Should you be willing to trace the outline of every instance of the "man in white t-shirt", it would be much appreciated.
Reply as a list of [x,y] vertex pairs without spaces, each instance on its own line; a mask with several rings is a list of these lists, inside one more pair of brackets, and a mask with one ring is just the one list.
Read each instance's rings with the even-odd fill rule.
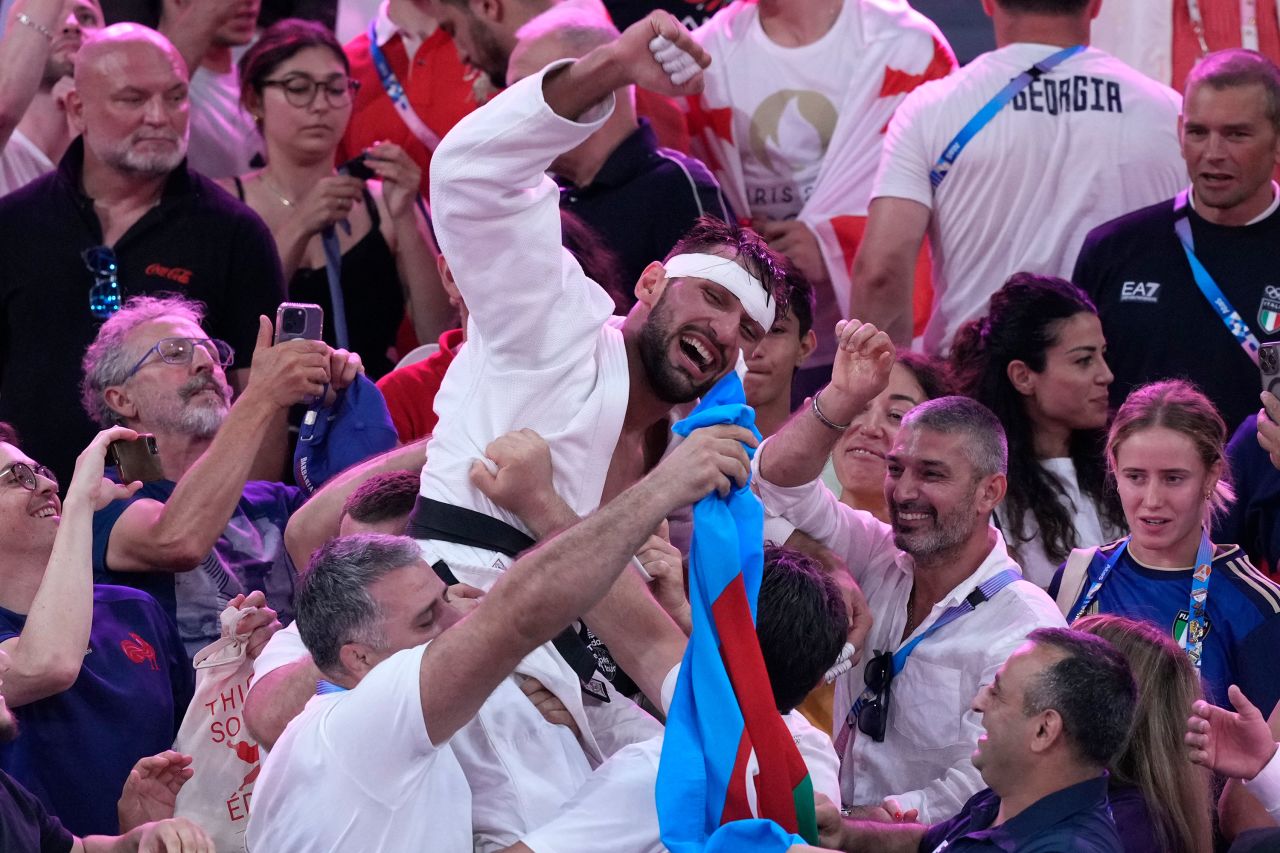
[[227,178],[247,173],[256,157],[263,152],[263,143],[253,120],[240,104],[240,88],[235,63],[237,49],[248,45],[254,37],[261,0],[201,0],[197,2],[162,0],[158,29],[172,41],[187,63],[190,75],[189,99],[190,103],[188,164],[193,169],[209,178]]
[[[887,336],[870,325],[850,323],[838,327],[838,348],[832,382],[763,445],[753,461],[756,485],[767,510],[781,516],[841,558],[864,593],[873,622],[860,663],[835,683],[835,741],[842,758],[841,783],[844,803],[873,819],[889,820],[897,812],[918,811],[921,822],[935,823],[953,816],[984,785],[970,758],[983,726],[971,706],[973,697],[1032,629],[1065,625],[1057,607],[1043,591],[1024,579],[989,517],[1006,492],[1007,445],[1001,424],[989,410],[970,398],[944,397],[921,403],[905,416],[886,459],[885,498],[892,526],[841,503],[816,478],[850,421],[886,386],[894,355]],[[943,617],[966,603],[970,609]]]
[[[3,79],[7,89],[0,104],[0,115],[7,115],[14,124],[0,120],[0,195],[6,195],[55,168],[74,136],[68,121],[63,97],[73,86],[74,61],[86,34],[104,26],[102,11],[97,0],[46,0],[11,8],[5,42],[28,41],[26,45],[9,44],[6,48],[0,47],[0,61],[26,67],[14,72],[29,75],[27,80]],[[51,29],[37,19],[52,20],[46,8],[58,8],[60,16]],[[35,65],[43,65],[39,77],[29,74]],[[30,55],[16,52],[18,47],[36,51]]]
[[810,391],[809,369],[819,374],[818,385],[828,376],[835,349],[829,332],[839,318],[849,316],[848,272],[862,234],[886,125],[903,98],[919,84],[945,76],[955,68],[954,55],[935,25],[900,0],[846,0],[834,3],[814,3],[809,0],[740,0],[723,9],[695,32],[695,38],[712,55],[705,92],[688,100],[690,132],[696,154],[711,167],[737,213],[749,216],[774,249],[787,256],[813,284],[816,300],[815,328],[819,330],[819,344],[797,381]]
[[357,849],[384,851],[419,850],[429,839],[431,849],[451,853],[472,850],[472,791],[450,741],[489,701],[504,705],[527,701],[507,679],[520,659],[594,604],[607,590],[652,529],[672,510],[691,504],[713,490],[723,492],[746,481],[749,464],[742,443],[755,443],[748,430],[718,425],[695,433],[650,474],[589,517],[518,559],[464,621],[447,602],[445,586],[408,538],[371,534],[336,539],[320,550],[300,584],[297,601],[300,632],[323,679],[303,712],[289,724],[262,766],[247,834],[248,848],[255,851]]
[[904,101],[891,121],[872,199],[866,234],[853,269],[852,314],[887,330],[896,342],[907,345],[912,339],[912,275],[917,251],[927,232],[933,252],[933,306],[922,344],[927,353],[945,353],[958,326],[986,312],[989,296],[1015,271],[1067,277],[1088,230],[1125,212],[1168,198],[1180,188],[1185,176],[1176,134],[1180,97],[1096,48],[1072,54],[1047,73],[1039,74],[968,142],[936,188],[929,175],[960,130],[1012,79],[1070,46],[1087,45],[1100,0],[985,0],[984,7],[993,19],[998,49],[982,55],[951,77],[921,86]]

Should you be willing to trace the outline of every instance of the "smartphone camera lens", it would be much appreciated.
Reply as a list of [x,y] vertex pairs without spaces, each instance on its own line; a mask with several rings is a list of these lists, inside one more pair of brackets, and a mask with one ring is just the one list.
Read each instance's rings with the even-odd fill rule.
[[283,329],[285,333],[292,334],[300,334],[305,331],[306,321],[306,315],[304,310],[296,308],[285,309],[283,317]]

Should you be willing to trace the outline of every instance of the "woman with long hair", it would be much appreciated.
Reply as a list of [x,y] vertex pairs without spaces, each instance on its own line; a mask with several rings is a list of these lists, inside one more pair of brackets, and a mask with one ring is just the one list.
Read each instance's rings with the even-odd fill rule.
[[[266,167],[223,184],[262,217],[276,238],[291,301],[318,303],[325,309],[325,340],[337,346],[335,331],[341,322],[348,329],[346,347],[359,353],[370,376],[375,379],[392,369],[394,344],[407,308],[419,341],[435,341],[455,317],[440,281],[424,217],[416,202],[421,171],[399,146],[382,142],[365,151],[361,163],[341,173],[335,170],[336,150],[351,117],[355,87],[346,55],[332,34],[319,23],[287,18],[267,28],[240,60],[241,101],[263,135],[267,156]],[[337,261],[342,310],[334,306],[327,264]]]
[[1233,498],[1225,462],[1226,425],[1210,401],[1191,384],[1177,379],[1148,384],[1132,392],[1117,412],[1106,440],[1107,459],[1131,535],[1109,546],[1074,550],[1049,588],[1069,622],[1089,613],[1110,613],[1150,622],[1173,638],[1184,649],[1201,676],[1208,700],[1226,706],[1228,685],[1237,684],[1268,713],[1280,697],[1280,668],[1274,664],[1275,649],[1280,645],[1280,588],[1255,568],[1237,545],[1213,545],[1208,535],[1210,519]]
[[1133,729],[1121,754],[1112,762],[1109,794],[1114,817],[1126,853],[1205,853],[1212,849],[1212,798],[1210,773],[1188,762],[1183,741],[1188,710],[1202,695],[1198,676],[1184,651],[1165,633],[1152,624],[1112,615],[1090,615],[1077,620],[1071,628],[1102,637],[1112,643],[1128,661],[1139,690]]
[[1102,451],[1108,415],[1108,389],[1113,377],[1105,361],[1105,341],[1095,307],[1081,290],[1063,279],[1017,273],[991,297],[988,315],[965,325],[958,332],[951,353],[952,370],[960,391],[989,407],[1003,423],[1008,443],[1008,493],[995,516],[1027,579],[1044,588],[1072,548],[1111,542],[1124,528],[1119,505],[1106,487],[1106,469]]

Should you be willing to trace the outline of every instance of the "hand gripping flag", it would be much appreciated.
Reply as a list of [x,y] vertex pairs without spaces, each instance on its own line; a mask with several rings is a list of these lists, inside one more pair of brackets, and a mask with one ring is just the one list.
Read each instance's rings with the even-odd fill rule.
[[[669,713],[657,780],[656,799],[663,843],[674,853],[709,853],[713,851],[780,852],[795,844],[818,843],[812,784],[805,765],[776,707],[755,631],[755,612],[763,561],[763,508],[746,484],[723,499],[715,491],[694,505],[692,546],[689,558],[689,589],[693,625]],[[691,415],[673,427],[683,437],[701,427],[728,422],[755,431],[753,410],[747,406],[739,377],[730,372],[703,399]],[[750,775],[753,752],[759,775]]]

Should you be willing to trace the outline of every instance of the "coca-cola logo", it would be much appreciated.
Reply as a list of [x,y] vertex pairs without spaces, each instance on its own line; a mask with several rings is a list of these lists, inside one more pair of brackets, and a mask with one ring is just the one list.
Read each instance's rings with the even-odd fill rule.
[[192,274],[191,270],[179,267],[170,267],[157,263],[152,263],[145,270],[145,275],[158,277],[184,285],[189,285]]

